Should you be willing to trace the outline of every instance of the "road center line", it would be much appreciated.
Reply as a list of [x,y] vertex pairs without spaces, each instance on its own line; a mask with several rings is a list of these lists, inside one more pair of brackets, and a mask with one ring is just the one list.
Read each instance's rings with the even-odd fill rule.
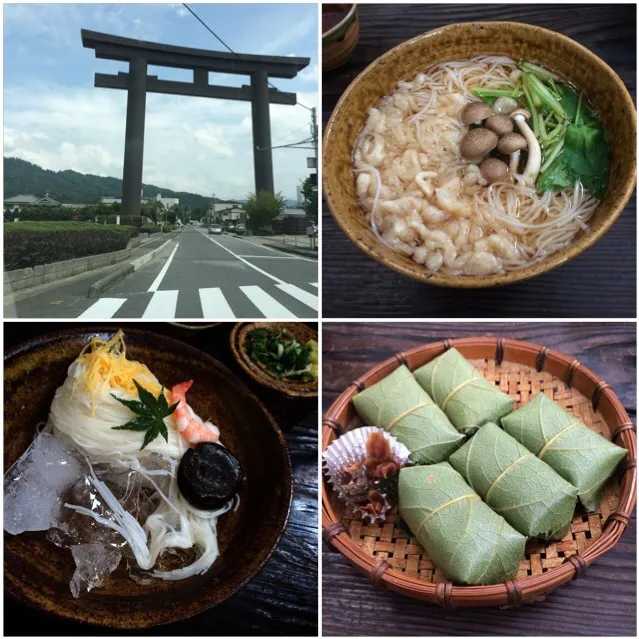
[[149,288],[147,292],[157,292],[158,288],[166,274],[176,252],[179,246],[179,242],[178,242],[172,252],[167,261],[158,275]]
[[202,233],[202,235],[210,241],[214,243],[232,255],[237,259],[251,268],[257,271],[275,281],[279,284],[285,284],[284,281],[267,272],[252,264],[226,247],[210,237],[208,237]]

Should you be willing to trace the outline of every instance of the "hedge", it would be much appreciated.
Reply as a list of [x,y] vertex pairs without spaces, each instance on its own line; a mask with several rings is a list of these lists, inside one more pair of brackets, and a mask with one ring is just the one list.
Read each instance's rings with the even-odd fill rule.
[[142,225],[138,230],[142,233],[154,234],[155,233],[161,232],[162,228],[159,226],[151,224],[145,224],[147,225]]
[[132,226],[112,225],[102,226],[90,223],[78,222],[20,222],[4,224],[4,247],[5,269],[7,271],[121,250],[126,248],[129,240],[137,235],[138,229]]
[[162,231],[165,233],[167,233],[175,230],[176,228],[176,226],[169,225],[165,225],[162,227]]

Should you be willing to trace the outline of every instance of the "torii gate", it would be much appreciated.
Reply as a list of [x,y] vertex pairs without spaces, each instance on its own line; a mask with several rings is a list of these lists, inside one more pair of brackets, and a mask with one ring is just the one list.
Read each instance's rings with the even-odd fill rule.
[[[269,104],[296,105],[296,94],[268,88],[269,77],[292,79],[310,63],[309,58],[236,54],[168,45],[120,37],[81,29],[83,47],[95,50],[96,58],[129,62],[129,72],[115,75],[95,73],[95,87],[124,89],[128,91],[122,194],[122,212],[128,215],[140,215],[141,199],[146,97],[147,92],[245,101],[251,101],[255,183],[256,192],[264,190],[274,193]],[[147,75],[148,65],[193,70],[193,82],[161,80],[156,76]],[[238,88],[209,85],[208,72],[226,73],[250,76],[250,84]]]

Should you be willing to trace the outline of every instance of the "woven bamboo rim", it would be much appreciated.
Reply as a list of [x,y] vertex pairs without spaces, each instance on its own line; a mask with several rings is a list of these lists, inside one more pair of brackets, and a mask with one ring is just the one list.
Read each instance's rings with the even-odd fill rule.
[[[588,566],[616,545],[627,527],[636,502],[636,436],[633,425],[619,399],[608,385],[578,361],[551,349],[530,343],[502,338],[464,338],[423,345],[401,352],[376,366],[350,385],[329,408],[323,421],[322,442],[323,451],[341,433],[359,424],[351,400],[357,392],[383,379],[403,363],[415,370],[453,346],[513,398],[518,406],[524,393],[552,392],[556,401],[578,399],[579,418],[591,428],[596,420],[600,432],[629,451],[614,480],[608,482],[598,517],[575,516],[572,527],[577,526],[576,544],[564,544],[566,551],[556,552],[564,540],[545,546],[528,542],[525,558],[536,557],[530,576],[520,569],[516,579],[492,586],[453,586],[435,569],[431,581],[408,574],[392,564],[393,560],[383,552],[376,557],[369,551],[370,540],[363,546],[352,538],[354,514],[341,518],[337,500],[332,498],[330,486],[322,482],[322,523],[324,540],[335,550],[340,552],[358,569],[369,576],[375,585],[452,610],[458,607],[496,606],[515,607],[543,599],[545,595],[573,579],[583,576]],[[380,528],[385,538],[394,530],[398,515],[394,520]],[[545,551],[551,554],[545,570],[537,560]],[[522,376],[530,383],[523,389]],[[405,549],[413,540],[401,544]],[[592,539],[587,540],[586,528]]]

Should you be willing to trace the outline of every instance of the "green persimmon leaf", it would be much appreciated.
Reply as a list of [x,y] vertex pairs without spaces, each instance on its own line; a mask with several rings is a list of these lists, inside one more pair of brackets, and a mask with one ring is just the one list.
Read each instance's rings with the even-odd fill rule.
[[567,481],[577,488],[579,499],[588,512],[597,509],[605,482],[614,472],[617,466],[626,454],[627,450],[614,444],[586,426],[581,421],[565,412],[561,407],[543,394],[537,394],[534,399],[502,419],[502,425],[505,431],[552,468]]
[[480,428],[474,436],[450,457],[449,462],[496,513],[504,517],[510,525],[525,536],[551,540],[561,539],[567,531],[572,519],[577,500],[577,489],[569,483],[550,467],[495,424],[489,422]]
[[500,418],[512,411],[513,399],[501,391],[493,384],[487,380],[455,348],[451,348],[444,353],[414,372],[415,379],[445,413],[455,427],[464,434],[472,434],[482,425],[489,421],[499,423]]
[[353,404],[363,422],[367,425],[385,428],[411,451],[411,459],[417,463],[436,463],[444,460],[464,442],[464,436],[455,429],[446,416],[419,385],[407,367],[401,366],[391,374],[376,384],[355,395],[353,399]]
[[515,577],[525,550],[525,537],[509,525],[506,520],[488,507],[449,463],[444,462],[435,465],[406,467],[399,471],[399,511],[400,515],[429,556],[449,580],[458,585],[485,585],[501,583]]

